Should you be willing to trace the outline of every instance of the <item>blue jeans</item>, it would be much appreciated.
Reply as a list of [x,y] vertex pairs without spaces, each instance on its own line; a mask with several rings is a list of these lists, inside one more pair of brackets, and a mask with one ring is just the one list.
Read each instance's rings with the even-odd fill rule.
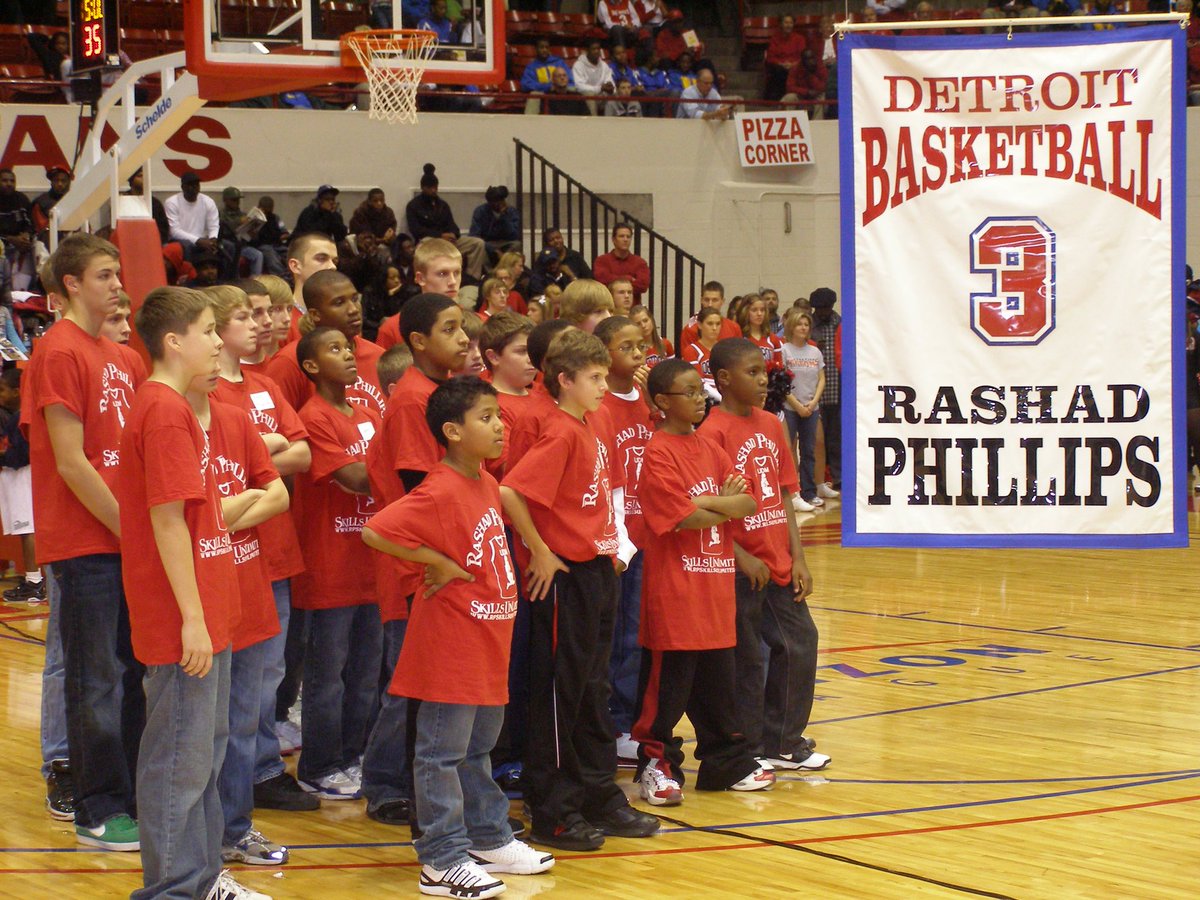
[[54,569],[60,595],[60,629],[65,665],[65,704],[70,765],[76,793],[76,824],[93,828],[120,814],[136,815],[135,776],[146,707],[141,681],[144,670],[132,654],[127,605],[123,594],[120,555],[98,554],[54,562]]
[[613,648],[610,670],[612,689],[609,705],[614,727],[620,733],[630,733],[635,716],[638,698],[638,687],[642,653],[639,641],[639,629],[643,566],[643,555],[640,550],[631,560],[629,566],[620,577],[620,594],[613,639]]
[[285,770],[275,729],[276,715],[276,693],[285,671],[284,653],[291,610],[290,580],[283,579],[271,582],[280,628],[280,633],[264,642],[263,663],[259,719],[256,741],[256,755],[253,782],[258,784],[275,777]]
[[147,719],[139,758],[138,777],[142,787],[139,824],[144,887],[131,895],[131,900],[190,900],[207,895],[221,868],[221,839],[224,823],[217,781],[225,757],[229,720],[231,649],[214,654],[211,672],[202,678],[186,675],[177,663],[148,667],[144,680],[147,708]]
[[374,809],[387,802],[407,798],[411,795],[412,777],[408,767],[406,743],[408,703],[406,698],[392,695],[387,692],[401,650],[408,621],[400,619],[383,624],[383,664],[381,668],[380,711],[367,742],[363,757],[362,789],[369,808]]
[[807,501],[813,500],[817,495],[814,477],[814,456],[816,437],[820,417],[818,412],[808,417],[802,417],[792,409],[784,409],[784,415],[790,438],[794,443],[798,440],[798,450],[797,457],[802,498]]
[[470,849],[491,850],[504,846],[512,840],[512,832],[507,822],[509,801],[491,777],[490,753],[502,723],[503,707],[455,705],[423,701],[418,712],[414,774],[418,819],[423,834],[414,843],[420,862],[441,871],[465,860]]
[[42,678],[41,711],[41,728],[42,778],[49,778],[52,761],[68,759],[68,748],[65,700],[65,673],[59,619],[60,621],[61,595],[50,565],[44,565],[43,569],[48,597],[49,617],[46,630],[45,657]]
[[310,611],[309,633],[303,680],[304,705],[301,725],[303,749],[298,767],[299,779],[313,782],[357,762],[365,749],[368,727],[379,701],[379,683],[382,654],[382,630],[378,605],[370,604]]
[[256,740],[260,719],[262,684],[267,641],[262,641],[233,652],[230,677],[228,745],[218,781],[219,794],[224,816],[223,846],[233,846],[250,830],[254,802],[253,793]]

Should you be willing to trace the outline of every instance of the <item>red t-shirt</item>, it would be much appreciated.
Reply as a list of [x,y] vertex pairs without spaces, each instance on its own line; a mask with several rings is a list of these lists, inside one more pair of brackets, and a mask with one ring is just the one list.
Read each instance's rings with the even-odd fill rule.
[[375,343],[385,351],[393,346],[403,342],[399,327],[400,313],[384,318],[377,332]]
[[758,504],[758,511],[753,515],[729,522],[733,540],[747,552],[767,564],[774,582],[781,585],[790,584],[792,560],[784,492],[799,493],[797,471],[782,424],[778,417],[755,407],[747,417],[732,415],[717,406],[698,430],[700,435],[723,447],[738,472],[742,474]]
[[293,606],[302,609],[329,609],[375,602],[375,570],[370,550],[361,540],[361,529],[380,507],[371,496],[347,493],[335,481],[332,474],[347,465],[366,460],[367,448],[380,429],[381,422],[374,410],[351,402],[348,416],[317,395],[300,410],[300,417],[309,434],[312,462],[309,472],[296,474],[292,509],[307,569],[292,581]]
[[644,547],[648,536],[645,531],[639,497],[639,488],[644,461],[645,448],[654,432],[654,422],[640,389],[635,386],[634,399],[625,399],[610,391],[604,397],[604,408],[610,415],[614,429],[615,459],[624,476],[625,523],[631,542],[640,549]]
[[72,321],[63,319],[50,328],[38,343],[23,378],[21,424],[29,438],[34,512],[37,529],[37,563],[42,564],[89,555],[120,553],[120,543],[116,535],[90,513],[58,473],[44,412],[47,407],[60,404],[83,423],[83,449],[85,456],[114,494],[118,475],[122,431],[127,424],[136,389],[144,378],[144,366],[139,370],[131,360],[137,353],[102,337],[93,338]]
[[782,342],[780,338],[768,332],[763,338],[755,338],[746,334],[746,338],[759,347],[767,367],[769,371],[783,368],[782,353]]
[[117,343],[118,350],[127,361],[131,370],[134,374],[135,380],[135,384],[140,385],[148,376],[145,360],[137,351],[125,344]]
[[[284,397],[282,391],[272,379],[249,371],[242,366],[243,382],[233,382],[220,378],[210,399],[238,407],[244,411],[259,435],[281,434],[290,441],[308,440],[308,435],[298,415]],[[273,582],[295,576],[304,570],[304,559],[300,550],[291,512],[286,511],[260,524],[257,528],[269,579]]]
[[504,425],[504,431],[505,439],[503,452],[498,459],[485,461],[485,469],[498,479],[502,479],[506,470],[509,457],[509,444],[513,428],[516,422],[528,407],[533,395],[529,393],[522,395],[513,395],[497,391],[497,397],[500,409],[501,420]]
[[674,356],[674,348],[670,341],[662,338],[663,348],[663,352],[660,354],[655,351],[652,346],[648,348],[645,358],[645,364],[651,369],[663,360]]
[[537,380],[531,385],[527,401],[510,428],[506,426],[505,437],[505,452],[507,463],[514,463],[523,457],[540,435],[546,417],[557,410],[557,404],[542,382]]
[[[250,488],[262,488],[280,477],[259,435],[240,408],[220,402],[212,402],[210,426],[208,432],[213,470],[219,496],[223,498],[237,495]],[[280,626],[264,558],[260,550],[259,528],[252,527],[229,533],[241,601],[240,616],[232,632],[232,644],[235,652],[279,634]]]
[[642,646],[651,650],[701,650],[727,648],[736,645],[733,544],[727,523],[703,529],[677,529],[678,524],[698,509],[690,498],[718,494],[734,466],[722,448],[697,434],[675,435],[660,430],[651,438],[646,451],[640,493],[645,525],[652,536],[645,548],[640,639]]
[[[371,408],[382,417],[386,408],[387,401],[379,385],[377,370],[377,361],[384,351],[377,345],[360,337],[355,339],[354,352],[358,370],[358,376],[355,384],[346,388],[346,398],[352,403]],[[301,409],[315,393],[314,384],[301,369],[296,356],[296,345],[292,344],[283,349],[273,357],[268,365],[268,375],[281,389],[285,399],[296,410]]]
[[710,368],[710,358],[711,350],[697,341],[684,346],[681,354],[681,358],[692,365],[704,380],[712,381],[713,377]]
[[553,552],[567,560],[583,562],[601,556],[614,556],[618,549],[616,521],[613,513],[610,480],[610,452],[591,425],[557,409],[546,417],[539,438],[508,470],[503,484],[525,497],[538,533]]
[[425,415],[429,398],[438,385],[413,364],[397,382],[389,400],[389,408],[384,418],[385,441],[390,448],[392,469],[428,472],[439,462],[444,454],[429,428]]
[[184,516],[192,542],[196,582],[214,654],[229,646],[232,629],[238,618],[240,603],[231,542],[220,511],[217,483],[208,437],[186,399],[164,383],[148,381],[138,389],[121,440],[121,460],[117,488],[122,534],[123,578],[135,656],[145,665],[178,664],[182,658],[181,615],[161,560],[150,518],[150,508],[183,500]]
[[[689,344],[699,342],[699,325],[694,316],[682,330],[680,336],[680,346],[685,347]],[[717,340],[742,337],[743,333],[740,327],[733,320],[723,317],[719,334]]]
[[388,692],[395,695],[450,704],[501,706],[508,701],[508,671],[513,627],[518,601],[516,570],[510,557],[500,511],[498,484],[490,474],[481,471],[478,478],[467,478],[447,465],[437,464],[417,488],[366,523],[376,533],[395,544],[411,548],[428,547],[448,557],[474,577],[473,583],[455,579],[425,599],[423,582],[418,587],[399,660]]

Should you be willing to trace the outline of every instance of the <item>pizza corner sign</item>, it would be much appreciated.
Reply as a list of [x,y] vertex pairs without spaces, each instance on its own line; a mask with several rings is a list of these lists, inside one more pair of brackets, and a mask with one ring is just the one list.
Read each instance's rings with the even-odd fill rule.
[[800,110],[782,110],[738,114],[735,118],[737,133],[739,159],[743,167],[763,167],[809,165],[814,163],[809,121],[807,112]]

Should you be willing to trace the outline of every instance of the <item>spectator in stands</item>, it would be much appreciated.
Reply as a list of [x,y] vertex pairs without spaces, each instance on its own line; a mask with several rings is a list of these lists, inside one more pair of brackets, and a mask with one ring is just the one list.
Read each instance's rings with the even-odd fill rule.
[[553,249],[548,248],[541,251],[536,258],[529,284],[529,290],[533,296],[544,295],[548,286],[555,285],[563,289],[574,280],[572,276],[562,270],[560,259]]
[[[585,54],[580,55],[572,67],[572,76],[576,89],[583,95],[589,97],[615,94],[615,83],[612,70],[602,58],[601,43],[597,40],[590,40],[587,46]],[[592,115],[601,114],[596,100],[589,100],[587,104]]]
[[511,297],[509,306],[522,313],[525,300],[532,294],[529,287],[531,273],[526,266],[524,254],[519,249],[509,251],[501,255],[496,267],[496,274],[503,270],[508,273],[507,280],[511,290],[515,291],[519,296],[519,300],[515,302]]
[[369,191],[365,200],[357,207],[352,215],[348,226],[350,233],[357,235],[369,230],[383,245],[390,248],[396,236],[398,223],[395,213],[386,203],[386,196],[382,188],[376,187]]
[[[408,28],[415,28],[420,20],[430,16],[431,0],[402,0],[401,6],[403,27]],[[389,28],[400,27],[389,24],[381,27]]]
[[625,277],[619,277],[609,283],[608,288],[612,296],[614,308],[614,315],[630,317],[634,304],[633,287],[631,280]]
[[70,45],[69,36],[64,32],[57,32],[49,36],[36,32],[31,31],[26,36],[29,43],[42,66],[46,79],[62,80],[62,63],[70,57]]
[[611,46],[619,44],[631,46],[637,41],[641,20],[632,0],[598,0],[596,12],[597,23],[608,33]]
[[[161,201],[151,195],[150,199],[152,216],[158,228],[161,243],[166,244],[169,240],[169,232],[170,228],[164,207]],[[138,168],[127,180],[128,190],[123,193],[129,195],[141,195],[144,190],[144,173],[143,168]]]
[[[224,263],[223,267],[227,273],[233,270],[234,248],[232,244],[223,245],[219,237],[220,224],[219,213],[215,202],[208,196],[200,193],[200,180],[197,174],[189,171],[184,173],[180,178],[181,191],[167,199],[164,204],[169,224],[171,240],[182,245],[185,257],[200,271],[198,259],[201,255],[207,255]],[[188,286],[196,286],[195,280]]]
[[[261,225],[263,220],[257,215],[252,216],[240,208],[241,190],[232,186],[227,186],[222,192],[223,206],[220,212],[220,228],[219,235],[222,240],[233,243],[237,249],[237,260],[245,259],[248,264],[251,277],[262,274],[264,265],[264,256],[262,252],[249,244],[249,240]],[[270,274],[280,274],[278,271]]]
[[[638,67],[638,73],[641,80],[645,96],[655,98],[665,98],[673,96],[669,65],[651,49],[645,59],[645,63]],[[645,113],[647,117],[667,117],[663,107],[670,105],[656,102],[646,104]]]
[[696,84],[685,89],[680,96],[680,102],[676,111],[676,118],[684,118],[714,120],[727,120],[733,117],[733,106],[729,104],[716,105],[715,103],[697,101],[718,101],[722,99],[714,84],[715,76],[711,70],[703,69],[699,71]]
[[580,97],[579,93],[570,83],[570,74],[564,69],[559,68],[553,70],[551,74],[551,85],[544,102],[547,114],[554,115],[561,115],[584,116],[590,115],[590,111],[587,105]]
[[393,266],[397,269],[402,285],[415,285],[415,275],[413,266],[415,250],[415,242],[410,235],[401,232],[394,241],[395,249],[393,256]]
[[[934,19],[933,5],[925,0],[921,0],[915,8],[913,16],[914,21],[928,22]],[[934,36],[944,35],[946,31],[942,28],[927,28],[912,29],[905,32],[908,34]],[[1038,0],[1032,0],[1031,6],[1038,7]],[[1079,0],[1068,0],[1068,4],[1073,1],[1078,5]],[[1040,0],[1044,3],[1049,4],[1049,0]]]
[[650,288],[650,272],[646,261],[630,251],[634,231],[631,225],[619,222],[612,230],[613,249],[608,253],[597,257],[593,266],[595,280],[606,286],[619,277],[628,277],[633,285],[635,303],[640,303],[642,295]]
[[714,309],[722,313],[722,319],[718,339],[742,337],[741,327],[732,318],[734,311],[732,303],[729,317],[724,314],[725,299],[723,283],[713,280],[703,283],[698,313],[692,316],[681,331],[680,342],[681,347],[698,340],[700,316],[707,310]]
[[664,0],[635,0],[634,6],[641,22],[643,36],[652,39],[667,21],[670,12]]
[[561,230],[556,227],[550,227],[545,230],[543,234],[544,247],[555,251],[559,258],[562,269],[575,278],[593,278],[592,270],[579,252],[567,247]]
[[785,87],[789,73],[795,65],[799,63],[806,46],[805,37],[795,29],[795,16],[785,14],[781,17],[779,29],[770,39],[764,61],[765,81],[763,95],[764,99],[779,100],[786,92]]
[[632,99],[632,85],[628,80],[622,78],[617,83],[617,94],[616,98],[607,102],[604,109],[604,115],[610,117],[642,117],[642,104],[636,100]]
[[50,189],[32,200],[31,215],[36,237],[49,247],[48,231],[50,212],[60,199],[69,191],[72,179],[71,173],[66,169],[60,166],[54,166],[47,171],[46,176],[50,184]]
[[631,83],[631,91],[634,95],[643,93],[645,89],[639,69],[630,63],[630,57],[629,50],[620,44],[611,49],[611,59],[609,64],[614,84],[618,84],[623,79]]
[[695,86],[698,79],[698,73],[694,67],[692,54],[686,51],[678,57],[673,66],[667,71],[669,87],[673,96],[679,97],[685,89]]
[[420,182],[420,193],[406,205],[406,215],[409,231],[417,242],[428,237],[437,237],[454,243],[462,255],[465,272],[476,284],[482,276],[486,257],[484,242],[480,239],[462,235],[446,202],[438,196],[439,181],[433,164],[426,163]]
[[380,245],[372,232],[364,231],[357,235],[353,247],[348,241],[339,251],[337,269],[348,277],[360,294],[365,292],[371,287],[384,283],[391,261],[386,249]]
[[694,31],[685,21],[680,10],[672,10],[664,27],[660,29],[655,39],[654,48],[658,56],[679,66],[680,57],[687,52],[697,68],[708,67],[716,74],[717,70],[712,60],[705,57],[705,49]]
[[447,0],[432,0],[429,4],[429,14],[418,21],[417,29],[431,31],[437,35],[439,44],[454,44],[459,42],[454,22],[447,15]]
[[251,241],[251,245],[259,249],[264,255],[264,267],[268,272],[282,276],[286,273],[286,264],[282,261],[286,258],[287,246],[292,236],[279,216],[274,213],[274,201],[271,196],[265,195],[258,200],[257,208],[263,215],[265,220]]
[[9,168],[1,168],[0,173],[0,239],[3,243],[4,255],[11,267],[13,288],[26,291],[33,280],[35,269],[33,242],[34,230],[31,211],[33,206],[26,194],[17,190],[15,173]]
[[345,240],[349,232],[338,206],[339,190],[327,184],[319,187],[313,201],[301,211],[297,221],[296,230],[300,234],[319,233],[327,235],[338,245]]
[[490,258],[498,259],[500,254],[513,250],[519,249],[521,240],[520,212],[506,202],[510,192],[505,185],[488,186],[485,195],[485,202],[476,207],[473,213],[469,232],[471,236],[484,241]]
[[883,19],[887,18],[894,12],[904,8],[908,0],[866,0],[866,8],[871,10],[879,17]]
[[804,50],[800,61],[796,64],[788,75],[786,84],[787,91],[782,100],[790,104],[802,103],[809,111],[810,118],[819,119],[823,117],[824,109],[823,105],[809,105],[824,99],[827,85],[827,73],[824,66],[812,50]]
[[544,93],[550,90],[553,70],[558,69],[568,70],[568,66],[562,58],[551,54],[549,40],[545,38],[539,38],[535,45],[535,59],[528,63],[520,79],[521,91],[533,93]]

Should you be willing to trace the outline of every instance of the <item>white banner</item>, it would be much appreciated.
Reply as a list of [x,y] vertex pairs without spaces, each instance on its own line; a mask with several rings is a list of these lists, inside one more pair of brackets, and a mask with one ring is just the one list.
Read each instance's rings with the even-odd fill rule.
[[840,51],[843,287],[844,544],[861,546],[1186,547],[1183,417],[1184,34],[1176,24],[1109,31],[898,38],[850,34]]

